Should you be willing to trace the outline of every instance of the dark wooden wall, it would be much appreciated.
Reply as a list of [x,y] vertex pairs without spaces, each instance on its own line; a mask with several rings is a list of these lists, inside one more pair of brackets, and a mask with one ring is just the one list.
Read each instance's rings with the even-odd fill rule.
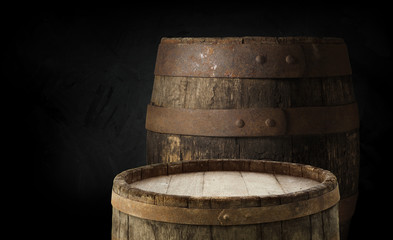
[[4,102],[11,107],[12,135],[9,142],[13,144],[15,170],[26,166],[33,177],[24,188],[34,190],[35,213],[45,217],[33,229],[40,232],[49,227],[62,235],[75,237],[98,236],[102,239],[110,238],[111,214],[110,195],[113,177],[121,171],[145,164],[145,145],[146,135],[144,125],[146,108],[151,96],[156,51],[161,37],[258,36],[294,36],[298,35],[342,37],[347,43],[353,71],[354,86],[360,112],[361,169],[359,202],[350,236],[354,239],[358,236],[375,236],[374,230],[379,232],[383,224],[377,212],[384,211],[389,202],[383,199],[386,193],[384,172],[392,157],[384,154],[390,153],[392,126],[392,110],[390,98],[392,86],[392,53],[390,17],[384,7],[357,9],[346,7],[327,8],[317,7],[311,9],[289,6],[277,8],[258,6],[226,8],[189,5],[179,8],[138,8],[82,10],[74,9],[36,10],[34,16],[29,9],[13,12],[13,17],[4,22],[11,30],[10,34],[12,55],[10,59],[12,74],[2,81],[10,83],[12,88],[3,88],[4,93],[10,93]]

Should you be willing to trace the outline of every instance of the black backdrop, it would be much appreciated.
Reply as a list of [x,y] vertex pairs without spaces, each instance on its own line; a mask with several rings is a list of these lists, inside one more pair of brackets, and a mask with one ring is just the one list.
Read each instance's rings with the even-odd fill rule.
[[145,134],[144,123],[146,108],[151,96],[156,52],[161,37],[187,37],[264,36],[319,36],[342,37],[347,43],[353,71],[354,86],[360,112],[361,159],[359,199],[350,234],[351,238],[382,236],[384,223],[381,217],[387,214],[390,197],[385,194],[389,191],[387,168],[392,156],[388,156],[392,133],[392,108],[389,102],[392,84],[391,26],[387,22],[390,18],[388,11],[382,7],[375,9],[355,9],[351,7],[319,8],[306,9],[289,6],[278,8],[260,6],[224,8],[203,6],[193,7],[155,8],[101,9],[68,9],[42,10],[30,15],[28,10],[17,12],[4,23],[11,25],[12,52],[11,63],[12,77],[5,80],[12,84],[11,96],[5,103],[11,106],[12,120],[16,127],[10,140],[16,148],[14,152],[16,169],[26,165],[33,180],[21,188],[32,189],[28,200],[36,200],[32,217],[29,221],[35,232],[50,239],[47,229],[69,239],[110,239],[111,215],[110,195],[113,177],[121,171],[145,164]]

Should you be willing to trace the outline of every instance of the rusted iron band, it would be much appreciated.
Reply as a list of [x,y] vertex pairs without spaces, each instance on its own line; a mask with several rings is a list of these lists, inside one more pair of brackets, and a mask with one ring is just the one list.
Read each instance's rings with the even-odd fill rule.
[[269,136],[291,135],[308,134],[323,134],[350,131],[359,127],[358,112],[356,102],[351,104],[338,106],[310,107],[288,108],[287,109],[273,108],[224,109],[210,109],[212,110],[200,109],[168,108],[147,105],[146,125],[146,129],[154,132],[185,135],[224,137],[246,137]]
[[197,225],[237,225],[254,224],[279,221],[287,220],[306,216],[320,212],[329,208],[337,204],[340,198],[338,186],[335,189],[320,196],[314,198],[285,204],[268,206],[244,208],[212,209],[201,209],[174,207],[148,204],[123,197],[112,191],[112,206],[120,211],[129,215],[145,219],[164,222]]
[[339,218],[341,222],[345,222],[350,221],[355,211],[358,195],[357,193],[353,195],[345,198],[342,198],[339,203]]
[[210,42],[204,43],[185,43],[173,41],[165,41],[160,43],[157,54],[155,70],[155,75],[178,76],[211,77],[252,78],[284,78],[317,77],[342,76],[351,74],[351,68],[346,46],[344,42],[326,43],[293,43],[289,44],[275,43],[260,43],[256,42],[240,44],[228,41],[219,43]]

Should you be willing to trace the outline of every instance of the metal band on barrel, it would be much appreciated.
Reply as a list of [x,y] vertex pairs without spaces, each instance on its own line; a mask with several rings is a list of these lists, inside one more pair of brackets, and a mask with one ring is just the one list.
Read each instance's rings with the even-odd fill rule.
[[351,75],[351,68],[346,46],[344,42],[331,44],[304,43],[294,44],[250,43],[246,44],[224,43],[196,43],[190,44],[182,43],[162,42],[159,46],[156,60],[155,75],[197,77],[219,77],[242,78],[289,78],[312,77],[325,77]]
[[259,108],[237,109],[195,109],[173,108],[167,108],[150,105],[147,106],[146,129],[153,132],[184,135],[224,137],[246,137],[269,136],[294,135],[307,134],[323,134],[343,132],[359,128],[358,110],[356,102],[351,104],[336,106],[310,107],[286,108],[287,109],[275,108]]
[[279,221],[287,220],[306,216],[320,212],[329,208],[337,204],[340,198],[338,186],[335,189],[320,196],[301,201],[278,205],[257,207],[243,208],[213,209],[201,209],[174,207],[148,204],[123,197],[112,191],[112,203],[113,207],[126,214],[144,219],[171,223],[175,223],[197,225],[235,225],[254,224]]

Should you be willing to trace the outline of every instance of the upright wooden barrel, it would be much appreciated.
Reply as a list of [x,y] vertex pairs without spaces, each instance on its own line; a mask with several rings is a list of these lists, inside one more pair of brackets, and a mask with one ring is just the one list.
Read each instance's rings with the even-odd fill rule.
[[154,83],[151,100],[147,108],[146,126],[147,132],[147,163],[182,161],[194,159],[225,158],[271,159],[277,161],[302,163],[320,167],[331,171],[337,176],[341,195],[340,210],[341,238],[345,238],[355,208],[358,188],[359,156],[358,112],[353,89],[350,64],[346,46],[343,40],[338,38],[291,37],[282,38],[260,37],[244,37],[240,38],[163,38],[159,46],[156,62]]
[[339,239],[338,207],[339,193],[336,177],[329,171],[307,165],[259,160],[203,160],[172,163],[165,163],[150,165],[125,171],[116,176],[114,180],[112,195],[113,214],[112,225],[112,240],[169,239],[189,239],[202,240],[225,239],[229,240],[247,239],[251,240],[262,239],[300,239]]

